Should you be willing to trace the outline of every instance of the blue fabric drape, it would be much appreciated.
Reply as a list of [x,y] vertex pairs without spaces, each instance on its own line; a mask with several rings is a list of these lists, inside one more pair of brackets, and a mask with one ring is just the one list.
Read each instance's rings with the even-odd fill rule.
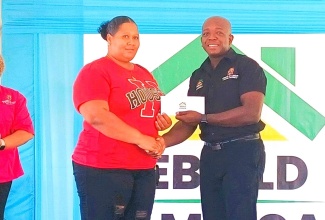
[[[6,66],[2,81],[2,84],[20,91],[27,99],[28,108],[32,118],[35,122],[35,114],[34,107],[35,103],[34,94],[34,76],[33,34],[23,34],[19,35],[4,34],[2,39],[3,43],[3,47],[2,48]],[[12,187],[7,204],[5,215],[5,219],[34,219],[35,189],[35,180],[34,176],[35,170],[35,147],[34,140],[30,140],[27,144],[19,148],[22,164],[25,174],[21,177],[14,181]]]
[[6,62],[7,70],[3,78],[3,84],[19,90],[27,97],[29,110],[33,118],[35,129],[35,139],[19,149],[23,165],[26,174],[14,182],[5,213],[6,219],[79,219],[78,200],[73,179],[71,163],[71,156],[81,124],[81,117],[76,114],[72,104],[72,85],[76,75],[83,64],[83,56],[82,35],[36,34],[25,34],[21,35],[4,35],[3,39],[4,45],[3,52]]
[[131,16],[139,25],[140,32],[144,34],[180,34],[184,33],[199,34],[203,20],[212,15],[220,15],[229,18],[233,25],[233,33],[325,33],[325,2],[313,0],[279,1],[242,1],[238,0],[230,1],[196,1],[192,0],[164,1],[126,1],[114,0],[110,1],[92,0],[2,0],[2,16],[3,20],[2,37],[2,52],[6,62],[6,71],[3,77],[2,83],[20,91],[26,96],[35,127],[36,134],[34,139],[19,149],[25,172],[24,176],[14,182],[5,215],[7,219],[38,220],[58,220],[79,219],[79,201],[77,197],[71,166],[71,154],[81,127],[81,119],[72,107],[72,84],[76,75],[83,64],[83,42],[82,37],[84,33],[95,33],[98,26],[102,21],[122,14]]
[[183,33],[196,34],[200,33],[202,22],[208,17],[212,15],[219,15],[227,17],[232,23],[234,33],[325,33],[325,28],[324,24],[325,16],[325,2],[317,0],[285,0],[279,1],[253,0],[243,1],[239,0],[227,1],[223,0],[219,1],[181,0],[176,1],[172,0],[161,1],[135,0],[124,1],[116,0],[105,1],[99,0],[71,0],[67,1],[63,0],[17,0],[13,1],[9,0],[3,0],[3,12],[4,32],[11,33],[95,33],[98,25],[105,19],[109,19],[117,15],[130,15],[139,25],[140,33],[164,33],[162,34]]
[[37,101],[35,104],[35,122],[37,134],[36,150],[35,152],[36,164],[35,181],[38,188],[36,192],[35,209],[37,219],[79,219],[73,216],[79,214],[79,212],[74,212],[74,205],[79,203],[74,201],[75,193],[72,171],[71,160],[71,156],[77,136],[74,134],[79,133],[81,126],[81,118],[76,115],[72,102],[72,85],[77,74],[82,65],[83,59],[82,35],[39,34],[35,40],[40,47],[36,47],[35,51],[38,69],[35,78],[35,98]]

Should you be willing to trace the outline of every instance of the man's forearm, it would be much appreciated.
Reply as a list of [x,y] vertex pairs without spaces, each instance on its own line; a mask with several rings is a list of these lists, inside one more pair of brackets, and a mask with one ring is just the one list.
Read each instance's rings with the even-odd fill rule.
[[186,140],[193,134],[196,129],[197,126],[192,126],[188,124],[178,121],[169,131],[162,136],[164,139],[167,148],[168,147],[173,146],[178,144],[181,143]]

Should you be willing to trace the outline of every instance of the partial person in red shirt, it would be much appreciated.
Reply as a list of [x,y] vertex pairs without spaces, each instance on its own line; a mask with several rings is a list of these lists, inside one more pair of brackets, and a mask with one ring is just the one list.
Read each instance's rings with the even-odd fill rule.
[[126,16],[118,16],[100,26],[98,30],[103,39],[107,41],[108,47],[107,55],[85,65],[81,70],[77,77],[73,87],[73,99],[75,108],[84,117],[83,128],[80,134],[78,142],[72,156],[74,175],[80,200],[81,220],[126,219],[150,219],[154,201],[156,182],[156,175],[155,168],[157,160],[161,155],[165,148],[163,141],[159,141],[158,130],[167,129],[171,124],[171,119],[165,114],[160,114],[160,96],[164,94],[159,89],[158,84],[150,72],[142,66],[130,62],[135,56],[140,45],[138,27],[132,19]]
[[[17,148],[33,138],[34,132],[32,121],[26,105],[26,98],[19,92],[7,87],[0,85],[0,220],[4,219],[4,212],[6,203],[13,180],[23,175],[24,173],[20,162],[18,150]],[[5,64],[2,56],[0,54],[0,78],[4,71]]]

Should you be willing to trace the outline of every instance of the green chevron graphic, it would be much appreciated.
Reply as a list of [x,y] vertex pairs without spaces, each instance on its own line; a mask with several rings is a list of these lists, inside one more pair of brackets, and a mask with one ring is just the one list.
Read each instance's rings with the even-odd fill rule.
[[[264,69],[268,82],[265,103],[267,105],[299,131],[311,140],[313,140],[324,126],[325,124],[325,117],[316,110],[292,91],[275,78],[268,72]],[[172,90],[185,80],[190,77],[193,71],[198,68],[207,56],[200,43],[200,37],[198,37],[177,53],[153,71],[153,73],[159,84],[162,91],[166,94]],[[284,49],[274,48],[273,52],[269,49],[262,50],[262,57],[266,63],[270,65],[291,83],[294,84],[295,69],[291,67],[295,63],[292,59],[292,55],[295,51],[289,51],[289,59],[290,63],[287,65],[274,61],[275,54],[281,54],[287,56],[288,50]],[[233,49],[239,53],[243,53],[233,45]],[[289,73],[284,67],[287,66],[291,66]],[[277,59],[285,59],[282,57],[277,57]]]
[[170,58],[165,62],[153,71],[153,73],[160,86],[161,90],[166,94],[172,90],[189,77],[194,70],[200,66],[203,61],[207,57],[201,46],[200,42],[200,38],[196,38],[196,39]]
[[295,48],[273,47],[262,47],[261,50],[261,60],[267,64],[278,73],[293,85],[295,85]]

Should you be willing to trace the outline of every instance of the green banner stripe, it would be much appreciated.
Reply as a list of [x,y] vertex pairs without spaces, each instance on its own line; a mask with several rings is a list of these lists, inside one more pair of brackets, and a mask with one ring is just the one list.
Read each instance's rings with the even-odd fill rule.
[[[186,203],[201,203],[201,200],[199,199],[168,199],[164,200],[155,200],[155,203],[166,203],[170,204],[171,203],[177,203],[181,204]],[[258,200],[257,203],[272,203],[276,204],[287,203],[325,203],[325,201],[303,201],[285,200]]]
[[166,200],[155,200],[155,203],[201,203],[201,200],[199,199],[170,199]]
[[325,203],[325,201],[302,201],[286,200],[258,200],[257,203],[277,203],[275,204],[282,203]]

